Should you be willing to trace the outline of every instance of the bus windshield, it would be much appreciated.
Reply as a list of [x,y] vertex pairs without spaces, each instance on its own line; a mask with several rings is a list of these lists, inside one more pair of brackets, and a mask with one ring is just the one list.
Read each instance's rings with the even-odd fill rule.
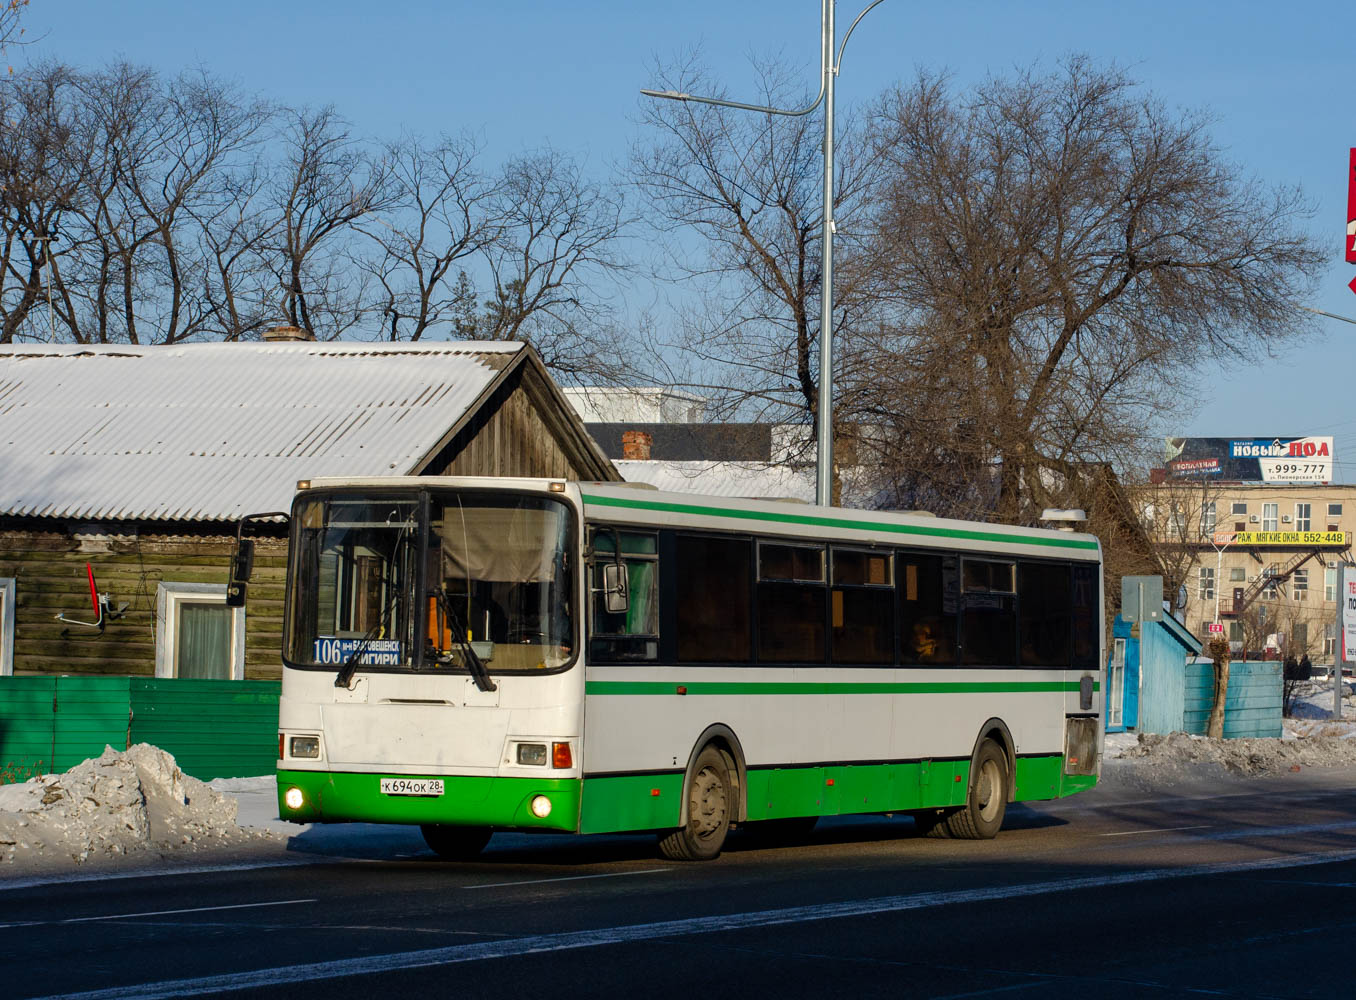
[[548,497],[485,492],[461,493],[434,489],[391,497],[357,496],[350,493],[309,496],[299,501],[294,516],[293,562],[286,648],[288,662],[295,666],[333,669],[354,661],[364,670],[480,670],[479,661],[492,673],[559,669],[574,659],[572,520],[568,506]]

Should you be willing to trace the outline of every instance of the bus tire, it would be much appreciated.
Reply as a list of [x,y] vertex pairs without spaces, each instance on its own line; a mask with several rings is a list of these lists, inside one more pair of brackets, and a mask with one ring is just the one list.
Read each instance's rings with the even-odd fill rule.
[[659,848],[663,857],[678,861],[711,860],[719,855],[728,833],[735,802],[734,788],[726,758],[715,746],[707,745],[698,755],[694,762],[686,789],[688,818],[685,826],[660,835]]
[[487,827],[471,827],[430,824],[422,824],[420,829],[427,845],[441,858],[448,860],[470,860],[479,855],[490,839],[492,831]]
[[1007,757],[1002,748],[993,739],[985,739],[981,743],[975,756],[967,797],[967,804],[942,818],[937,828],[947,831],[935,835],[959,839],[992,839],[1000,829],[1005,815],[1007,796],[1010,780]]

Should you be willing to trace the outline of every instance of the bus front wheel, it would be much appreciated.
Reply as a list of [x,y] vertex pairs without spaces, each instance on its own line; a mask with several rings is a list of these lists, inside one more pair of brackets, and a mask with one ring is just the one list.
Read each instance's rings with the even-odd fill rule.
[[491,836],[491,830],[486,827],[466,827],[431,824],[423,824],[420,828],[427,845],[441,858],[449,860],[469,860],[478,855],[487,844]]
[[710,860],[719,855],[728,833],[734,800],[733,787],[726,758],[715,746],[707,746],[697,756],[686,791],[688,820],[685,826],[661,836],[659,842],[660,853],[672,860]]

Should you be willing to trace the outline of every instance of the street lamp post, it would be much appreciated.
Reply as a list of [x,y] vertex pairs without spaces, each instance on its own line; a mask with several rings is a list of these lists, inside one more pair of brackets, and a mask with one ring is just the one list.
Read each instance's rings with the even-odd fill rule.
[[817,405],[817,452],[816,503],[825,506],[832,505],[832,340],[833,274],[834,110],[834,83],[848,39],[863,16],[884,0],[875,0],[862,10],[848,30],[835,58],[835,0],[822,0],[821,85],[819,96],[803,109],[789,110],[697,96],[675,91],[641,90],[648,97],[694,102],[792,117],[810,114],[823,99],[825,106],[823,151],[822,274],[820,344],[820,381]]

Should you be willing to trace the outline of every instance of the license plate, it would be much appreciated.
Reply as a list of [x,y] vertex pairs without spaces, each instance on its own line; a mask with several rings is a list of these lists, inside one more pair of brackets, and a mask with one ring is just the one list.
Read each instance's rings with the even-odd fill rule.
[[382,794],[402,796],[413,796],[436,797],[444,794],[444,781],[439,779],[380,778],[380,790]]

